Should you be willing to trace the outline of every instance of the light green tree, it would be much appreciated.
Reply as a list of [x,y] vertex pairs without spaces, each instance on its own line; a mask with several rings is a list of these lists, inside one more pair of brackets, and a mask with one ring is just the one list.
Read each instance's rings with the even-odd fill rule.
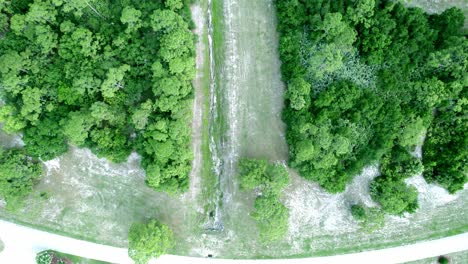
[[72,112],[69,114],[69,118],[62,122],[63,132],[65,136],[69,139],[71,143],[80,146],[84,144],[89,135],[89,130],[92,125],[92,119],[88,113],[82,112]]
[[143,26],[141,19],[142,13],[138,10],[130,6],[126,6],[122,11],[122,14],[120,19],[122,23],[127,25],[127,27],[126,32],[129,33],[133,32],[137,30]]
[[0,150],[0,197],[4,199],[7,204],[6,208],[9,210],[14,210],[18,209],[22,206],[24,198],[31,192],[34,184],[40,177],[42,173],[42,168],[40,164],[33,162],[30,158],[23,154],[23,150],[11,149],[6,151]]
[[153,103],[151,100],[147,100],[147,101],[141,104],[133,113],[131,117],[133,123],[136,129],[140,130],[145,128],[148,123],[148,119],[150,116],[153,110]]
[[295,78],[289,83],[286,95],[286,96],[290,101],[290,105],[293,109],[297,110],[301,110],[305,107],[308,107],[310,104],[310,97],[311,85],[302,78]]
[[132,224],[129,233],[129,244],[128,255],[134,260],[136,264],[146,264],[150,259],[159,257],[175,246],[175,243],[172,231],[167,225],[163,224],[154,219],[145,224],[139,223]]
[[130,66],[126,64],[123,65],[117,68],[112,68],[108,71],[106,80],[102,83],[101,88],[101,92],[104,98],[110,98],[114,97],[117,91],[124,88],[124,85],[123,80],[126,72],[130,70]]
[[177,10],[182,8],[183,6],[183,1],[181,0],[165,0],[165,5],[168,9],[173,10]]

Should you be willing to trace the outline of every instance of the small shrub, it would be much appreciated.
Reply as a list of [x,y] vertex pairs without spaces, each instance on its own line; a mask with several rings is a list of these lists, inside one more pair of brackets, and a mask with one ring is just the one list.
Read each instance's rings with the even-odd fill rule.
[[51,264],[54,257],[54,253],[48,250],[47,251],[43,251],[38,253],[36,256],[36,263],[39,264]]
[[446,264],[450,263],[449,259],[448,258],[444,256],[440,256],[437,261],[438,261],[439,264]]

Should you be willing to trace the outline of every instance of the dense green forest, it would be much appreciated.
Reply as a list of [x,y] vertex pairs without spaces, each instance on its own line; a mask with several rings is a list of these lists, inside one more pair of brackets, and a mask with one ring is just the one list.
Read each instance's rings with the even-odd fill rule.
[[281,192],[285,186],[289,183],[289,179],[288,172],[285,166],[281,164],[267,162],[266,160],[248,159],[242,159],[239,161],[240,187],[245,190],[255,190],[257,195],[254,206],[255,210],[250,215],[256,220],[260,235],[260,242],[267,243],[282,239],[285,235],[288,229],[288,221],[289,213],[287,208],[281,203],[280,198]]
[[[386,212],[399,215],[405,212],[413,212],[417,207],[417,191],[404,183],[404,179],[424,170],[424,176],[428,181],[437,183],[453,192],[462,189],[467,179],[467,168],[468,135],[467,130],[468,42],[463,31],[464,17],[462,11],[453,7],[440,14],[428,14],[418,8],[408,8],[398,1],[362,0],[276,0],[280,37],[280,52],[283,80],[287,83],[286,102],[283,118],[287,125],[287,140],[290,150],[290,166],[298,170],[303,177],[316,181],[329,192],[342,192],[349,181],[367,165],[377,162],[382,163],[382,175],[374,180],[370,187],[372,196]],[[422,164],[408,154],[421,144],[426,132]]]
[[36,160],[50,160],[67,151],[69,144],[89,148],[100,157],[104,157],[114,162],[123,162],[133,150],[142,155],[142,164],[147,174],[147,184],[157,190],[175,192],[187,189],[192,157],[190,128],[192,95],[192,82],[195,72],[195,52],[189,6],[191,0],[120,1],[102,0],[74,1],[50,0],[0,0],[0,96],[5,103],[0,112],[0,120],[4,125],[4,130],[13,133],[22,132],[25,145],[25,153]]

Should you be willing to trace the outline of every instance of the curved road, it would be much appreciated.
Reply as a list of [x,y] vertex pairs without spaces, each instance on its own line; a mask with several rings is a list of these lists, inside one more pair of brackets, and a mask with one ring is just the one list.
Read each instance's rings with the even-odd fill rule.
[[[4,251],[0,253],[0,263],[8,263],[35,264],[35,253],[47,249],[51,249],[70,254],[77,255],[87,258],[105,261],[113,263],[133,263],[127,255],[127,249],[103,245],[54,234],[37,230],[5,221],[0,220],[0,239],[4,241],[5,246]],[[169,255],[165,255],[158,259],[150,262],[154,264],[175,263],[208,264],[248,264],[253,263],[257,264],[270,263],[298,264],[317,263],[317,264],[326,263],[399,263],[443,255],[456,252],[468,250],[468,233],[464,233],[459,235],[403,246],[364,252],[333,256],[298,259],[256,260],[232,260],[197,258]]]
[[[127,255],[127,249],[108,246],[54,234],[42,231],[0,220],[0,239],[2,239],[5,245],[5,249],[0,254],[0,263],[16,263],[33,264],[36,253],[46,249],[52,249],[66,253],[81,256],[87,258],[105,261],[113,263],[133,263]],[[455,252],[468,250],[468,233],[464,233],[459,235],[398,247],[334,256],[299,259],[257,260],[233,260],[217,259],[195,258],[169,255],[165,255],[157,260],[153,260],[152,263],[157,264],[171,263],[216,264],[232,264],[255,263],[259,264],[268,263],[302,264],[309,263],[399,263],[443,255]]]

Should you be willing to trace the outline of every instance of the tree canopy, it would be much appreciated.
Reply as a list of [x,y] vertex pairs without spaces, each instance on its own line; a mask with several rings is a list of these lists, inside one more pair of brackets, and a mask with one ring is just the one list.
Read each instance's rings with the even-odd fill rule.
[[169,227],[153,219],[146,224],[138,223],[134,223],[131,227],[129,233],[129,256],[138,264],[146,264],[152,258],[156,258],[164,254],[175,245],[173,234]]
[[239,161],[239,169],[241,184],[241,188],[248,190],[256,189],[258,194],[254,203],[255,211],[250,215],[257,221],[257,225],[260,235],[260,239],[263,243],[267,243],[278,240],[284,237],[288,229],[288,221],[289,213],[287,208],[281,203],[280,199],[281,191],[289,182],[289,178],[287,170],[284,165],[277,163],[271,163],[265,160],[251,159],[244,158]]
[[38,181],[42,173],[42,165],[33,161],[23,153],[24,151],[16,149],[5,150],[0,149],[0,197],[6,201],[6,208],[9,210],[17,210],[23,203],[23,199],[31,192],[36,181]]
[[23,132],[26,152],[36,159],[49,160],[67,151],[69,144],[90,148],[95,154],[115,162],[123,162],[132,151],[136,151],[143,157],[142,164],[148,175],[147,184],[154,189],[171,192],[184,191],[188,186],[188,176],[192,159],[189,121],[191,117],[190,105],[193,91],[191,82],[195,74],[195,58],[193,24],[190,19],[189,0],[132,1],[98,1],[15,0],[2,2],[0,9],[0,76],[1,96],[5,103],[0,112],[0,121],[7,132]]
[[[414,211],[416,207],[415,192],[403,182],[404,178],[422,172],[423,167],[420,161],[408,158],[416,145],[422,145],[423,134],[428,131],[423,151],[424,177],[431,182],[439,183],[451,192],[461,189],[467,178],[466,94],[468,65],[468,42],[463,30],[464,15],[460,9],[450,8],[439,14],[429,14],[418,8],[408,8],[398,1],[368,0],[364,1],[342,0],[283,0],[276,2],[283,79],[287,84],[283,117],[287,127],[286,137],[290,152],[290,166],[298,170],[303,177],[316,181],[325,189],[334,193],[343,191],[347,183],[367,165],[377,162],[385,163],[382,177],[377,179],[373,185],[374,198],[378,200],[387,212],[400,214],[404,211]],[[389,205],[395,201],[395,208]]]

